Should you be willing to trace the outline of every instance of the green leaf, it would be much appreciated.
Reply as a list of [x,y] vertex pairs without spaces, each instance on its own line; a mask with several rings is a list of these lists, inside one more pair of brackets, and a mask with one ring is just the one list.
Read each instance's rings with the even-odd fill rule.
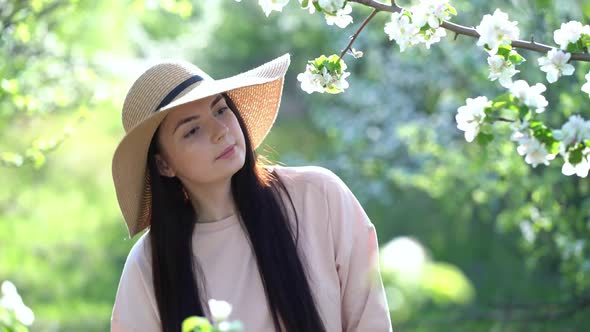
[[520,105],[518,108],[518,114],[520,118],[524,118],[528,115],[530,110],[528,106],[524,105]]
[[450,13],[452,15],[456,16],[457,14],[457,12],[455,8],[449,4],[448,3],[444,5],[446,6],[448,13]]
[[490,142],[493,140],[494,136],[495,135],[491,134],[481,132],[477,134],[476,140],[481,146],[485,146]]
[[309,2],[309,0],[303,0],[301,4],[302,9],[303,8],[306,8],[308,6]]
[[509,55],[508,60],[514,64],[514,65],[518,65],[526,60],[525,59],[525,58],[520,55],[517,51],[513,50],[509,53]]
[[498,48],[498,50],[497,54],[501,56],[505,59],[509,59],[508,58],[511,53],[512,48],[511,45],[503,45]]
[[549,153],[553,154],[557,154],[559,150],[559,141],[553,140],[553,142],[545,145]]
[[583,157],[582,149],[581,148],[577,148],[572,151],[571,151],[569,155],[568,162],[573,165],[575,165],[581,162]]
[[504,108],[509,103],[506,101],[496,101],[492,103],[492,108],[497,110],[500,109]]
[[190,332],[197,331],[206,332],[210,332],[212,331],[212,327],[209,321],[205,318],[197,316],[191,316],[184,320],[182,324],[182,332]]
[[566,52],[573,53],[581,51],[582,49],[581,44],[580,46],[580,41],[576,42],[578,43],[569,43],[566,48]]

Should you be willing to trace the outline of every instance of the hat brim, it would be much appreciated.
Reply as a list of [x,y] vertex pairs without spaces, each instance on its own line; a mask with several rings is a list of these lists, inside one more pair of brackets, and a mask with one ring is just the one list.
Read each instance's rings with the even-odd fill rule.
[[160,109],[134,127],[126,134],[118,145],[114,153],[112,165],[112,172],[117,198],[127,226],[130,238],[149,226],[151,213],[151,195],[147,170],[147,155],[150,143],[155,132],[165,117],[177,107],[194,101],[224,92],[231,98],[244,121],[251,139],[252,146],[257,149],[270,130],[276,119],[281,99],[285,74],[290,62],[289,53],[247,72],[223,79],[204,81],[197,86],[189,87],[187,92]]

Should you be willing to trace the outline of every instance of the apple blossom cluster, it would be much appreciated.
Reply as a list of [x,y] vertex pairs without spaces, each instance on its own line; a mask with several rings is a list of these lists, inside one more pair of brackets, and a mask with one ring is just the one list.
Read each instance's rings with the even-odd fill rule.
[[21,297],[18,292],[15,286],[12,282],[8,281],[4,281],[0,288],[1,292],[0,301],[0,310],[4,309],[11,313],[13,313],[17,320],[24,325],[31,325],[34,320],[34,314],[31,309],[24,304]]
[[[353,22],[352,16],[348,15],[352,13],[352,7],[346,4],[346,0],[299,0],[301,7],[308,10],[310,14],[314,14],[317,10],[325,14],[326,23],[329,25],[335,25],[341,28],[344,28]],[[267,17],[274,11],[281,12],[284,7],[289,3],[289,0],[258,0],[258,3]],[[241,0],[234,0],[237,2],[241,2]]]
[[572,75],[575,69],[572,65],[568,64],[572,52],[579,52],[590,46],[590,25],[583,25],[579,22],[575,21],[571,21],[562,24],[560,28],[554,31],[554,42],[559,45],[559,49],[553,49],[548,52],[547,55],[538,59],[539,65],[542,71],[547,73],[546,78],[549,83],[554,83],[562,76],[568,76]]
[[389,36],[389,40],[395,40],[402,53],[407,47],[420,44],[424,44],[428,50],[432,44],[439,42],[441,38],[446,36],[446,30],[440,26],[443,21],[448,19],[453,15],[457,15],[455,8],[451,6],[447,0],[422,0],[418,4],[413,6],[408,10],[404,9],[400,12],[392,13],[390,22],[386,23],[383,31]]
[[590,121],[585,120],[579,115],[572,115],[566,123],[558,130],[552,130],[548,128],[540,121],[534,119],[534,114],[542,113],[549,104],[542,94],[546,89],[544,85],[540,83],[530,87],[523,79],[512,83],[508,93],[490,101],[484,96],[473,98],[467,98],[466,105],[459,107],[456,116],[457,128],[463,131],[466,141],[471,142],[477,138],[479,142],[486,143],[493,138],[490,125],[494,122],[493,113],[508,110],[516,113],[517,118],[512,125],[513,133],[510,139],[518,144],[517,151],[519,155],[523,156],[526,163],[536,168],[539,164],[547,165],[559,155],[565,160],[562,169],[562,173],[567,176],[576,175],[580,177],[587,177],[590,170]]
[[517,151],[519,155],[524,156],[525,162],[535,168],[540,164],[548,165],[551,160],[555,159],[555,154],[550,152],[546,144],[534,136],[534,132],[530,130],[528,121],[524,121],[521,125],[516,127],[510,139],[518,143]]
[[542,94],[546,89],[545,85],[541,83],[538,83],[533,86],[529,86],[527,82],[523,80],[518,80],[511,85],[509,89],[510,93],[521,101],[525,105],[531,109],[533,109],[536,113],[540,113],[544,112],[548,102]]
[[485,110],[490,108],[492,104],[485,95],[475,98],[466,98],[466,105],[459,107],[456,116],[457,128],[464,131],[464,135],[467,142],[472,142],[479,133],[482,126],[483,126],[486,115]]
[[510,45],[513,40],[517,40],[520,34],[520,30],[517,26],[518,22],[509,21],[507,14],[498,9],[496,9],[492,15],[484,15],[479,25],[475,28],[479,35],[477,43],[478,46],[482,46],[487,49],[490,55],[496,54],[500,47]]
[[323,55],[307,63],[306,72],[298,74],[297,79],[301,84],[301,88],[309,94],[316,92],[322,93],[327,92],[332,94],[336,94],[341,92],[348,87],[348,83],[345,79],[351,74],[345,71],[347,67],[338,55],[331,55],[329,58]]
[[575,174],[580,177],[586,177],[590,170],[590,121],[584,120],[580,115],[572,115],[566,123],[558,130],[554,130],[553,134],[556,139],[560,140],[559,153],[564,158],[565,162],[562,168],[562,174],[569,176]]
[[492,81],[498,80],[503,87],[509,88],[512,83],[512,77],[517,73],[516,66],[526,60],[515,51],[511,46],[512,41],[519,39],[520,31],[516,22],[510,21],[507,14],[497,8],[492,15],[484,15],[479,25],[475,28],[479,36],[477,45],[485,48],[489,55],[487,60],[490,72],[488,78]]

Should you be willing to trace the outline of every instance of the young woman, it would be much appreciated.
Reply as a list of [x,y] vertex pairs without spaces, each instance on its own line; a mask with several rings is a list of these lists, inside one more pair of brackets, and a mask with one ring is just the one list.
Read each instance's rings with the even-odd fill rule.
[[230,320],[241,320],[246,332],[283,331],[391,331],[389,313],[378,267],[378,245],[374,227],[353,194],[335,174],[324,168],[264,166],[257,160],[255,150],[270,130],[275,120],[280,102],[284,76],[291,60],[287,54],[250,71],[220,80],[214,80],[196,66],[183,62],[161,63],[150,68],[138,78],[129,91],[123,105],[123,123],[126,133],[115,152],[113,160],[113,177],[119,203],[131,237],[147,229],[130,251],[122,273],[111,320],[111,331],[180,331],[181,322],[188,316],[197,315],[212,318],[206,302],[210,299],[223,300],[233,305]]

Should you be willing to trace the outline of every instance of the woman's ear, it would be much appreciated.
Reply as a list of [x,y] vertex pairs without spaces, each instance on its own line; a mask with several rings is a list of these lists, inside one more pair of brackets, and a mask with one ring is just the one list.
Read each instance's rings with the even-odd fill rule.
[[171,177],[171,178],[175,176],[175,173],[169,165],[167,161],[161,156],[162,155],[158,153],[156,154],[155,155],[155,159],[156,163],[159,173],[163,176]]

